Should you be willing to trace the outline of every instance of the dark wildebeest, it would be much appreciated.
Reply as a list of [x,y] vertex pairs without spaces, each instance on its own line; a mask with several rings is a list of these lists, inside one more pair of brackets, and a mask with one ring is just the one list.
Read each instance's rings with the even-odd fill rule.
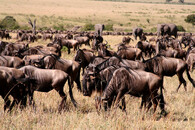
[[186,55],[186,51],[181,49],[169,49],[165,50],[161,50],[159,53],[159,55],[161,55],[167,57],[171,57],[176,58],[185,59]]
[[188,68],[192,73],[195,67],[195,53],[190,53],[187,58],[186,61],[188,65]]
[[12,67],[17,68],[22,67],[24,65],[24,61],[18,57],[8,56],[0,56],[0,66]]
[[32,100],[34,105],[33,96],[34,91],[47,92],[52,91],[50,90],[55,89],[59,94],[62,99],[61,103],[59,107],[59,111],[61,111],[63,108],[65,104],[66,99],[67,97],[63,90],[65,84],[68,79],[69,88],[69,92],[71,99],[71,100],[75,107],[76,107],[76,103],[77,104],[73,97],[72,90],[70,83],[69,77],[68,74],[60,70],[42,69],[37,68],[33,66],[28,66],[30,65],[19,68],[31,79],[33,80],[32,84],[30,87],[30,94],[29,92],[30,100],[32,103]]
[[97,46],[99,46],[98,49],[98,56],[103,57],[109,56],[108,57],[116,56],[118,54],[114,51],[108,50],[107,44],[108,46],[107,42],[106,44],[102,43],[101,43]]
[[6,45],[9,44],[8,42],[0,41],[0,55],[4,50]]
[[138,48],[134,48],[126,47],[125,45],[121,44],[120,47],[117,48],[119,48],[117,52],[117,55],[124,59],[133,60],[140,60],[142,56],[142,51]]
[[137,39],[137,35],[140,39],[141,40],[143,32],[143,29],[138,27],[135,28],[134,27],[132,33],[135,39],[136,41]]
[[25,65],[34,65],[33,62],[34,64],[34,60],[40,60],[45,56],[43,55],[28,55],[23,58]]
[[85,67],[89,65],[89,64],[95,57],[94,53],[90,51],[83,49],[84,50],[79,49],[78,51],[77,49],[76,56],[75,54],[74,60],[80,63],[80,65],[83,69],[83,73],[84,75],[84,71]]
[[120,101],[124,96],[125,94],[129,94],[133,96],[139,97],[143,97],[142,98],[141,108],[142,107],[144,103],[145,108],[146,107],[146,103],[148,103],[147,110],[148,111],[152,105],[151,101],[153,102],[154,110],[155,113],[158,103],[158,99],[160,99],[160,103],[161,113],[165,112],[164,107],[164,99],[162,90],[160,96],[158,93],[157,94],[159,87],[161,91],[163,87],[163,80],[158,76],[152,73],[143,71],[141,70],[135,70],[124,68],[123,67],[115,70],[111,79],[108,85],[104,91],[103,93],[103,97],[100,99],[103,101],[108,101],[111,99],[113,100],[116,95],[116,99],[114,103],[114,105],[115,109],[118,105]]
[[[5,104],[4,105],[4,112],[8,107],[10,112],[15,104],[19,104],[20,102],[21,107],[26,105],[26,100],[27,92],[25,87],[23,83],[14,78],[11,74],[12,73],[7,72],[7,70],[1,69],[0,72],[0,81],[1,85],[0,90],[0,94],[3,99]],[[10,94],[13,98],[13,100],[12,104],[10,104],[11,102],[8,97],[9,97]]]
[[149,56],[151,59],[152,51],[152,46],[149,42],[143,41],[139,41],[136,45],[136,47],[140,49],[144,54],[145,52],[145,56]]
[[127,37],[123,37],[122,39],[122,43],[129,44],[132,39],[133,42],[133,39],[128,36]]
[[78,62],[70,60],[66,60],[55,56],[56,55],[47,55],[41,59],[34,60],[32,61],[34,65],[40,68],[51,69],[58,69],[63,71],[67,73],[71,78],[71,86],[73,86],[73,82],[75,81],[77,85],[78,90],[81,91],[80,78],[80,64]]
[[43,35],[43,40],[48,40],[46,39],[53,40],[53,34],[49,34],[45,33]]
[[78,45],[81,46],[83,44],[90,46],[90,38],[87,36],[81,36],[83,37],[79,36],[80,37],[76,37],[73,39],[78,41]]
[[[91,95],[93,91],[103,92],[106,86],[109,82],[115,69],[117,69],[119,65],[120,66],[129,67],[133,69],[137,69],[144,70],[144,63],[137,61],[125,60],[114,56],[110,58],[97,65],[93,64],[92,65],[90,64],[87,69],[86,72],[83,77],[83,93],[85,96],[89,96]],[[111,102],[110,101],[108,106],[109,106],[113,103]],[[123,111],[125,108],[125,106],[123,106]],[[90,67],[92,67],[91,71],[90,68]]]
[[144,61],[146,69],[146,71],[148,71],[158,75],[162,78],[165,76],[168,76],[173,77],[176,73],[179,79],[180,83],[177,89],[177,91],[178,91],[182,83],[184,86],[185,90],[187,90],[186,86],[186,82],[184,78],[183,77],[183,73],[186,69],[187,76],[190,81],[195,88],[195,82],[191,77],[189,73],[188,67],[186,62],[180,59],[175,58],[171,58],[162,56],[156,56],[152,58],[145,61]]
[[98,50],[99,44],[103,42],[103,37],[101,36],[94,36],[92,44],[92,49],[94,50]]
[[21,53],[22,53],[28,49],[29,47],[28,43],[10,43],[6,45],[4,50],[2,51],[2,55],[13,56],[17,56],[21,58],[23,57],[21,57]]

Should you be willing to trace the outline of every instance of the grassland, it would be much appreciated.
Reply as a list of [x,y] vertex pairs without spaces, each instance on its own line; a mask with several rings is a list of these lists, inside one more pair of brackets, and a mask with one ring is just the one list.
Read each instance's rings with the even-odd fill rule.
[[[114,29],[120,31],[131,31],[133,27],[139,26],[143,28],[145,31],[150,32],[150,31],[154,32],[157,24],[160,23],[174,23],[178,25],[182,25],[188,32],[194,32],[194,27],[190,24],[186,23],[184,20],[188,14],[195,13],[195,5],[169,4],[159,4],[147,3],[149,4],[141,3],[119,2],[102,1],[84,0],[59,0],[55,1],[49,0],[41,0],[43,1],[35,0],[31,1],[27,0],[1,0],[0,9],[0,20],[4,18],[5,16],[10,15],[14,16],[18,22],[22,25],[28,26],[27,19],[29,17],[33,19],[37,18],[37,26],[40,28],[46,27],[51,28],[54,26],[58,26],[62,25],[66,28],[67,27],[71,27],[75,25],[84,25],[87,23],[97,23],[114,24]],[[193,0],[185,1],[193,3]],[[149,0],[154,2],[156,0]]]
[[[187,93],[182,86],[177,94],[175,91],[179,83],[177,76],[170,78],[165,77],[164,84],[165,91],[164,93],[166,104],[166,109],[169,113],[166,117],[160,118],[160,111],[158,107],[156,117],[153,117],[152,110],[148,113],[139,110],[141,99],[129,96],[129,95],[126,96],[127,108],[127,115],[118,109],[109,113],[102,112],[98,116],[94,104],[94,98],[96,93],[91,97],[85,97],[77,91],[76,86],[73,89],[73,94],[76,100],[79,104],[78,108],[74,108],[68,96],[67,103],[67,109],[60,114],[57,110],[61,100],[60,96],[53,90],[48,93],[35,92],[36,111],[31,107],[27,107],[22,111],[18,110],[14,110],[11,114],[3,112],[3,101],[0,97],[0,130],[15,129],[77,129],[152,129],[156,129],[160,130],[165,129],[195,129],[195,91],[184,72],[184,77],[187,82]],[[145,31],[150,31],[155,28],[157,23],[170,22],[184,26],[185,29],[191,32],[195,32],[192,25],[185,23],[184,19],[188,14],[195,13],[195,5],[151,4],[121,2],[106,2],[98,1],[76,0],[59,0],[55,1],[49,0],[35,0],[31,1],[27,0],[0,0],[0,19],[3,19],[5,16],[10,15],[14,16],[21,25],[27,25],[27,18],[37,18],[37,27],[52,27],[57,24],[70,25],[83,25],[88,22],[95,23],[113,23],[116,30],[130,30],[135,26],[139,26],[143,27]],[[116,50],[115,44],[118,44],[121,40],[123,36],[104,36],[104,39],[111,45],[111,49]],[[38,42],[32,43],[29,46],[44,45],[50,41],[39,40]],[[68,59],[73,59],[74,52],[69,55],[64,51],[61,58]],[[68,87],[66,83],[64,90],[67,95],[68,95]],[[190,74],[195,80],[195,74],[194,72]],[[135,45],[137,41],[135,41],[130,44]],[[13,34],[11,35],[14,37],[17,35]],[[15,38],[9,41],[15,41]],[[149,19],[149,24],[146,20]]]
[[[160,129],[195,129],[195,91],[191,84],[187,78],[186,74],[184,72],[184,77],[187,82],[187,87],[188,91],[185,93],[183,86],[182,86],[177,94],[175,91],[179,83],[177,76],[170,78],[165,77],[164,84],[165,90],[164,94],[166,103],[166,109],[169,113],[166,117],[160,118],[160,110],[158,107],[157,112],[155,118],[152,113],[152,109],[147,113],[140,111],[139,107],[141,102],[141,99],[129,96],[129,95],[126,96],[127,108],[127,115],[118,108],[115,112],[114,110],[108,113],[101,111],[100,115],[97,114],[94,104],[94,98],[96,95],[96,93],[90,97],[85,97],[77,91],[76,87],[73,88],[73,94],[76,100],[79,104],[78,108],[74,108],[73,104],[71,102],[68,93],[68,85],[66,84],[64,88],[65,93],[68,95],[67,104],[67,109],[60,114],[57,110],[60,103],[61,99],[57,92],[53,90],[48,93],[35,92],[34,96],[36,104],[36,110],[29,106],[22,111],[18,110],[14,110],[11,114],[3,112],[3,101],[0,97],[0,125],[2,130],[7,129]],[[120,42],[123,36],[104,36],[104,38],[111,45],[111,49],[116,50],[116,44]],[[72,59],[75,54],[73,51],[69,56],[66,51],[62,53],[62,58],[67,59]],[[40,45],[44,45],[50,41],[39,40],[38,42],[32,43],[31,42],[30,46]],[[190,74],[195,80],[195,74],[194,72]],[[135,45],[137,41],[135,41],[130,44]],[[12,39],[11,41],[16,41]],[[16,35],[12,35],[13,37]]]

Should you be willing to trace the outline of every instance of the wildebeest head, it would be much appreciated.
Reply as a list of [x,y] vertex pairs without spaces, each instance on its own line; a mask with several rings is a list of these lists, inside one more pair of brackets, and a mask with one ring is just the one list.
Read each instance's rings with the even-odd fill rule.
[[82,82],[83,86],[83,95],[86,96],[91,96],[91,95],[98,85],[98,80],[99,82],[98,78],[99,79],[97,74],[95,70],[95,66],[90,66],[92,67],[87,67],[86,70],[86,72],[84,73]]

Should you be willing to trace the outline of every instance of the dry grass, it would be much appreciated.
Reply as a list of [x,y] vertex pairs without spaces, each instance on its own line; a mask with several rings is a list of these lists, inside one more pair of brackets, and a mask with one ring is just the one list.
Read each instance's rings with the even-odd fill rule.
[[[113,111],[106,113],[102,111],[100,115],[98,115],[95,109],[94,102],[95,93],[93,97],[85,97],[75,89],[76,87],[73,88],[73,94],[76,100],[79,104],[78,109],[74,108],[68,96],[67,103],[67,110],[60,114],[57,112],[58,106],[61,100],[57,92],[53,90],[48,93],[35,92],[36,111],[30,107],[25,108],[23,111],[18,110],[14,110],[11,114],[3,112],[3,101],[0,97],[0,125],[2,130],[7,129],[195,129],[195,91],[187,78],[186,74],[184,74],[185,80],[186,78],[188,91],[186,93],[182,86],[177,94],[175,91],[179,83],[178,78],[175,76],[171,78],[165,78],[164,83],[165,91],[166,110],[170,113],[164,118],[159,118],[159,108],[157,111],[156,117],[153,117],[152,110],[148,113],[138,110],[141,102],[140,98],[135,98],[128,95],[126,96],[127,108],[127,115],[118,109],[116,113]],[[143,27],[145,31],[149,31],[156,26],[157,23],[170,22],[184,26],[185,29],[191,32],[195,32],[191,25],[184,22],[184,19],[187,15],[195,12],[195,5],[176,5],[152,4],[117,2],[88,1],[86,0],[59,0],[55,1],[51,0],[35,0],[31,1],[27,0],[0,0],[0,19],[4,18],[7,15],[13,15],[21,25],[27,25],[27,17],[33,18],[37,18],[37,25],[40,27],[46,26],[47,27],[51,27],[56,24],[62,24],[83,25],[88,22],[97,23],[113,23],[115,28],[119,29],[130,30],[135,26],[139,26]],[[117,50],[115,45],[121,41],[122,36],[104,36],[104,39],[107,40],[113,50]],[[61,58],[68,59],[73,59],[74,53],[68,55],[65,51]],[[39,41],[35,43],[31,43],[31,47],[40,44],[44,45],[50,41]],[[66,94],[68,95],[68,88],[67,83],[64,88]],[[191,75],[195,80],[195,73],[191,73]],[[186,2],[194,2],[194,0],[186,0]],[[136,41],[130,44],[135,45]],[[150,23],[145,22],[149,19]]]
[[[195,13],[195,5],[186,5],[164,4],[152,4],[121,2],[98,1],[86,0],[59,0],[55,1],[51,0],[35,0],[31,1],[27,0],[2,0],[0,6],[0,19],[3,19],[6,15],[10,15],[14,16],[21,25],[28,25],[27,20],[28,16],[33,19],[36,18],[38,27],[51,27],[61,24],[66,26],[77,25],[83,25],[86,23],[103,23],[107,24],[109,23],[114,24],[114,28],[118,30],[123,30],[128,31],[132,30],[133,27],[138,26],[142,27],[146,31],[154,31],[154,29],[158,23],[174,23],[178,25],[182,25],[186,30],[190,32],[194,32],[194,29],[191,24],[188,24],[184,22],[185,17],[189,14]],[[184,0],[187,2],[193,2],[193,0],[188,0],[190,1]],[[149,23],[146,21],[149,20]],[[143,0],[141,1],[147,1]]]
[[[78,108],[76,109],[71,102],[69,96],[67,100],[67,110],[60,114],[57,110],[61,100],[57,92],[53,90],[48,93],[35,92],[36,111],[31,107],[27,107],[22,111],[18,110],[14,110],[11,114],[3,112],[3,101],[4,100],[0,99],[0,125],[2,130],[7,129],[195,129],[195,91],[192,87],[191,83],[187,79],[186,74],[184,74],[184,77],[187,81],[187,87],[189,91],[185,92],[183,86],[182,86],[177,94],[175,91],[179,83],[179,82],[176,76],[169,78],[165,78],[164,82],[164,86],[166,90],[164,93],[166,104],[166,109],[169,113],[166,117],[160,118],[160,111],[158,107],[156,117],[153,117],[152,110],[148,113],[139,110],[141,99],[129,96],[129,95],[126,96],[127,108],[127,115],[118,108],[115,112],[114,110],[108,113],[101,111],[100,115],[97,114],[94,104],[94,100],[95,94],[91,97],[85,97],[77,91],[76,86],[73,89],[73,93],[76,100],[79,104]],[[122,36],[104,36],[104,38],[110,44],[112,49],[116,50],[115,45],[121,41]],[[74,52],[69,55],[65,51],[62,57],[66,59],[72,59],[74,55]],[[31,43],[31,46],[34,46],[38,44],[45,44],[50,41],[44,41],[40,40],[35,43]],[[64,88],[66,94],[68,95],[68,88],[67,83]],[[191,75],[195,80],[195,73],[191,73]],[[138,41],[133,41],[132,46]]]

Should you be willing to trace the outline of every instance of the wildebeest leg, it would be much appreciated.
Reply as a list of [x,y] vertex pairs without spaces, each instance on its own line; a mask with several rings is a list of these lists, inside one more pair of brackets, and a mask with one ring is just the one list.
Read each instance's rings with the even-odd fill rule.
[[77,103],[74,98],[73,96],[71,84],[70,81],[71,83],[70,78],[69,76],[68,80],[69,92],[69,93],[71,100],[74,106],[77,107]]
[[70,48],[68,46],[68,54],[70,54]]
[[123,97],[122,100],[122,106],[119,107],[121,108],[123,112],[126,112],[126,106],[125,97]]
[[20,103],[15,99],[14,99],[10,107],[8,112],[12,112],[11,111],[14,106],[14,105]]
[[158,96],[157,91],[153,91],[151,94],[151,98],[153,103],[153,107],[154,107],[153,113],[155,113],[156,109],[158,104],[157,97]]
[[116,100],[114,104],[114,108],[117,108],[119,104],[120,100],[122,97],[123,95],[124,97],[124,93],[122,91],[118,91],[120,92],[117,94]]
[[58,88],[60,87],[55,87],[55,89],[59,94],[62,99],[61,103],[58,110],[59,110],[59,113],[63,108],[64,110],[65,104],[67,97],[63,90],[63,87]]
[[6,97],[4,100],[4,111],[6,111],[6,110],[10,105],[11,101]]
[[[77,89],[81,92],[81,88],[80,77],[80,67],[79,69],[78,73],[79,72],[76,77],[76,80],[75,81],[77,85]],[[84,70],[84,69],[83,68],[83,70]]]
[[185,91],[187,91],[186,84],[186,83],[185,79],[184,79],[182,74],[180,73],[177,74],[177,75],[179,79],[180,84],[179,85],[176,91],[178,92],[179,89],[182,83],[183,83]]

